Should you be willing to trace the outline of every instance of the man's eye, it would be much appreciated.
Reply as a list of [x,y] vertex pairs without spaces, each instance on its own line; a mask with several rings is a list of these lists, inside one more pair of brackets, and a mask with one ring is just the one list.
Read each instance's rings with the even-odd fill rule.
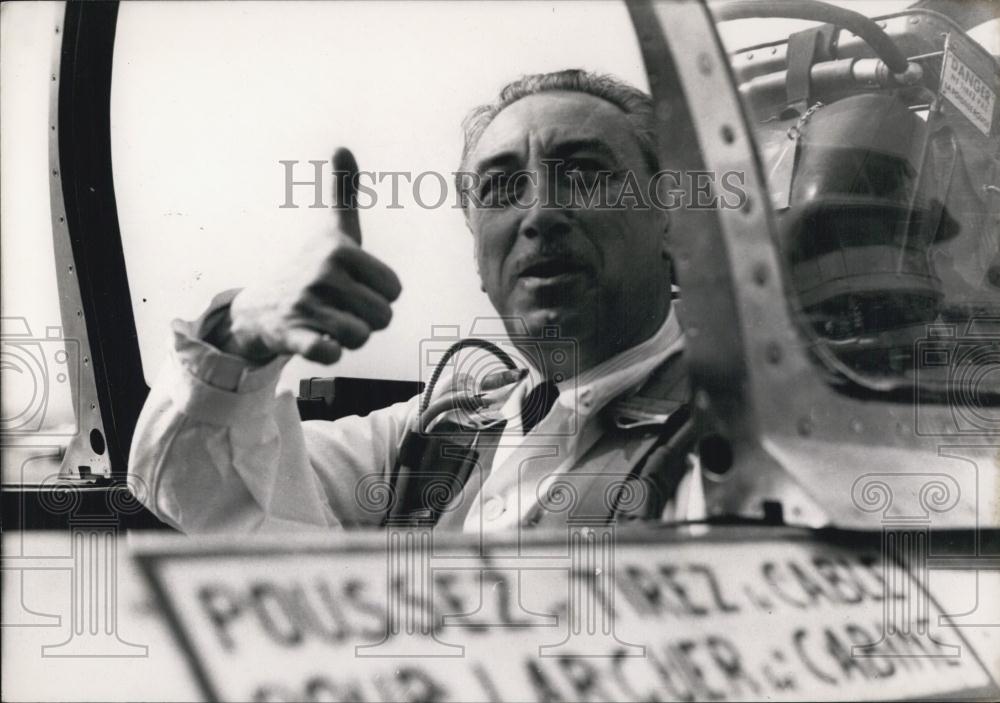
[[498,190],[498,184],[503,174],[497,173],[486,173],[478,188],[478,194],[480,201],[488,205],[491,204],[490,199],[494,197]]
[[481,204],[486,207],[501,207],[505,206],[518,197],[517,191],[523,187],[523,178],[518,178],[516,174],[512,174],[500,172],[486,174],[478,189],[478,195]]
[[500,193],[501,204],[507,204],[511,202],[518,201],[527,186],[527,180],[524,173],[506,174],[500,181],[499,193]]
[[598,161],[593,159],[579,158],[568,159],[565,163],[565,169],[568,174],[573,175],[580,175],[598,172],[602,169],[602,164]]

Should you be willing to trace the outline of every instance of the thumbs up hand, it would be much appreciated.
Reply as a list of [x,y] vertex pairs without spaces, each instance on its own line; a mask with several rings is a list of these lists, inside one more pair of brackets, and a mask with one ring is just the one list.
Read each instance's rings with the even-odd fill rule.
[[343,348],[354,349],[361,347],[373,331],[386,328],[392,317],[391,304],[401,293],[401,283],[391,268],[361,248],[361,232],[356,200],[358,168],[354,155],[342,147],[334,153],[333,162],[336,175],[333,194],[335,227],[327,252],[315,251],[277,274],[274,279],[242,289],[232,301],[228,317],[218,324],[207,340],[224,351],[256,363],[265,363],[281,354],[298,354],[310,360],[328,364],[335,362],[341,355]]

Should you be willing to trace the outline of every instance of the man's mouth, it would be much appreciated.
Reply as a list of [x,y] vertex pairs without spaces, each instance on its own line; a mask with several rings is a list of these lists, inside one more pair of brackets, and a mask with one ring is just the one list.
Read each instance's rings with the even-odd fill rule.
[[557,258],[536,261],[524,268],[519,275],[519,278],[529,285],[543,285],[560,283],[586,273],[588,269],[584,264],[572,260]]

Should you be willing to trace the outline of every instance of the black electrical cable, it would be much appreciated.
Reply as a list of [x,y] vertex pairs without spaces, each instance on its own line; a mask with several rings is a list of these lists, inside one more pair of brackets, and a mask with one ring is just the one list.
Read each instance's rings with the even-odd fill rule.
[[493,342],[477,338],[466,338],[452,344],[444,354],[436,366],[426,386],[420,405],[420,416],[426,411],[433,393],[434,388],[447,362],[459,351],[468,347],[477,347],[493,354],[510,370],[515,370],[517,366],[509,355]]
[[717,22],[751,18],[782,18],[808,20],[831,24],[854,33],[865,41],[895,74],[903,74],[909,66],[908,59],[877,23],[863,14],[816,0],[730,0],[726,2],[711,3],[710,9]]

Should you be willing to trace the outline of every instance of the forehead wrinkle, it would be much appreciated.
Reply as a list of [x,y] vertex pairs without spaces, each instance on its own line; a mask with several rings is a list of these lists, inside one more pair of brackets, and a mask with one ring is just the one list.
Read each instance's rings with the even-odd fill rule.
[[[559,142],[580,141],[588,140],[602,143],[613,156],[629,161],[635,159],[645,164],[641,145],[627,114],[616,105],[600,97],[577,91],[549,91],[523,97],[499,111],[482,133],[472,155],[482,154],[484,146],[490,151],[475,161],[477,172],[506,156],[524,162],[530,158],[532,136],[536,139],[544,156],[559,147]],[[594,124],[613,116],[618,125],[610,129],[606,125],[595,131]],[[550,102],[544,107],[537,101],[560,95],[570,98],[565,102]],[[565,118],[568,112],[569,122],[552,124],[553,119]],[[498,128],[508,132],[497,140],[494,136]],[[572,99],[581,100],[581,95],[585,105],[572,104]],[[623,137],[618,136],[623,129],[630,135]],[[491,144],[491,136],[496,143]]]
[[[573,126],[571,131],[560,130],[556,127],[551,127],[551,136],[546,141],[545,153],[550,153],[558,149],[561,142],[591,141],[603,148],[613,158],[627,162],[634,160],[644,163],[642,149],[632,123],[626,113],[614,104],[600,97],[584,94],[596,101],[595,108],[584,111],[583,118]],[[602,116],[612,117],[619,124],[610,130],[607,125],[600,125]],[[596,107],[597,103],[604,106],[602,115],[602,108]],[[622,136],[623,131],[627,136]]]
[[[623,158],[633,157],[638,158],[640,162],[644,162],[641,145],[632,122],[624,111],[612,103],[601,100],[612,108],[616,116],[622,124],[621,128],[614,131],[614,135],[620,135],[623,131],[627,136],[623,138],[613,139],[608,139],[606,135],[607,130],[602,130],[600,140],[615,154]],[[581,125],[589,125],[595,118],[596,111],[590,111]],[[634,155],[627,153],[629,143],[634,149]]]
[[[481,172],[494,163],[523,160],[528,146],[526,133],[522,141],[519,134],[505,134],[499,141],[493,136],[500,114],[486,128],[471,155],[475,170]],[[501,122],[501,127],[505,123]]]

